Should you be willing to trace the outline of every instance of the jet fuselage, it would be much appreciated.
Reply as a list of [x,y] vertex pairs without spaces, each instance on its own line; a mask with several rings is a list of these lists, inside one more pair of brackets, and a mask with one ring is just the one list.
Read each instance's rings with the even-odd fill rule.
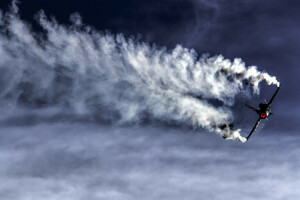
[[260,118],[264,119],[271,115],[271,110],[269,105],[267,104],[260,103],[259,106],[260,109],[256,111],[257,113],[258,115],[259,113]]

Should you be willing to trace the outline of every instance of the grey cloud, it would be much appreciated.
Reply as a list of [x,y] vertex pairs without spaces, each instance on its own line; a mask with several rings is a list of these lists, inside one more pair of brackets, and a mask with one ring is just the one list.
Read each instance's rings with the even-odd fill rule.
[[92,125],[41,125],[25,129],[17,128],[1,129],[2,135],[2,143],[9,142],[9,145],[1,145],[0,150],[5,153],[0,154],[1,166],[0,173],[3,180],[0,185],[0,194],[8,199],[38,199],[42,197],[49,199],[132,199],[200,199],[204,198],[215,199],[296,199],[300,196],[298,188],[300,175],[297,169],[300,163],[298,158],[299,150],[296,144],[300,141],[298,136],[288,137],[269,134],[265,136],[257,134],[255,140],[242,145],[237,143],[224,143],[222,139],[218,140],[210,134],[195,134],[191,132],[183,133],[179,130],[152,128],[143,128],[133,129],[121,128],[117,129],[99,127]]

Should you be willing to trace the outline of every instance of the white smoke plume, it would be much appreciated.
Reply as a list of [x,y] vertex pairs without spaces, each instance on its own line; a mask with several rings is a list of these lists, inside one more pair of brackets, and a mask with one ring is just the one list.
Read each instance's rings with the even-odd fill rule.
[[[246,79],[253,84],[255,90],[259,92],[259,82],[265,81],[269,84],[279,85],[277,80],[266,73],[259,72],[254,66],[247,68],[241,59],[236,59],[232,62],[220,56],[209,57],[206,55],[198,56],[196,52],[178,45],[172,51],[167,49],[125,38],[121,35],[103,34],[83,24],[79,15],[75,14],[70,17],[73,25],[67,26],[57,23],[55,19],[49,20],[42,11],[37,20],[45,32],[37,33],[30,29],[30,25],[20,19],[17,7],[14,2],[10,13],[0,13],[0,101],[8,103],[13,107],[31,106],[42,107],[57,107],[70,110],[75,114],[82,115],[92,115],[102,120],[117,124],[139,123],[146,119],[168,122],[194,127],[203,127],[210,131],[214,131],[227,138],[245,141],[238,130],[221,130],[218,125],[231,123],[234,119],[230,109],[237,94],[247,92],[247,87],[243,83]],[[215,99],[222,102],[223,106],[216,107],[210,104],[208,99]]]

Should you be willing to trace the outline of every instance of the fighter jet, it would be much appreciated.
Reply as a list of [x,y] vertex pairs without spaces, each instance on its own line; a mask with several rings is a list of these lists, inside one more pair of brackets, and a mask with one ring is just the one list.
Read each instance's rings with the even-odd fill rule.
[[279,90],[281,85],[279,85],[279,87],[277,89],[269,102],[261,103],[259,105],[259,109],[257,109],[253,107],[246,104],[244,105],[251,109],[255,111],[259,116],[259,118],[258,120],[251,131],[247,138],[247,140],[249,139],[252,134],[256,129],[260,123],[262,119],[266,119],[272,114],[271,111],[271,105],[276,95]]

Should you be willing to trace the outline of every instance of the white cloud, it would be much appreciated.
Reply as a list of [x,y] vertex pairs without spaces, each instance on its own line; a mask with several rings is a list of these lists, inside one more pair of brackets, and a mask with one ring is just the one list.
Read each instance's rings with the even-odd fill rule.
[[[8,102],[13,106],[19,106],[23,104],[38,106],[57,106],[68,109],[79,115],[96,116],[102,120],[119,124],[138,123],[146,118],[152,120],[167,121],[192,127],[203,127],[211,131],[215,130],[217,125],[233,122],[233,117],[229,107],[233,105],[236,94],[247,93],[250,88],[244,87],[243,80],[249,80],[258,92],[258,83],[264,80],[269,84],[278,84],[276,78],[260,72],[254,67],[246,68],[241,59],[236,59],[232,62],[220,56],[208,57],[204,55],[199,57],[196,52],[178,45],[172,50],[168,50],[130,39],[125,39],[121,34],[116,36],[100,33],[82,24],[80,16],[75,13],[71,18],[74,26],[59,25],[53,18],[50,22],[42,11],[39,16],[39,22],[45,31],[44,35],[35,33],[31,30],[29,25],[18,18],[16,5],[14,4],[12,13],[7,14],[4,20],[6,22],[2,27],[3,31],[0,35],[0,51],[1,55],[0,68],[1,72],[0,77],[1,82],[0,95],[0,100]],[[216,107],[209,103],[208,99],[214,99],[223,102],[224,106]],[[235,131],[232,138],[240,140],[239,132]],[[221,130],[216,132],[224,134]]]

